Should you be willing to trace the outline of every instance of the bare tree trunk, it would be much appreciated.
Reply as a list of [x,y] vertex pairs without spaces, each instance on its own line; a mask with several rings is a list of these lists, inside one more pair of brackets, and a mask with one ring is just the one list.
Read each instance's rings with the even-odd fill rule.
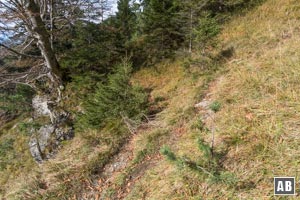
[[60,80],[61,74],[59,68],[60,68],[54,52],[52,48],[51,47],[50,36],[47,31],[40,15],[40,10],[38,6],[35,2],[34,0],[29,0],[26,10],[32,24],[32,33],[34,36],[38,41],[38,46],[41,51],[43,57],[44,57],[46,64],[47,68],[52,72],[52,75],[57,76],[54,78],[58,80],[55,80],[60,82]]
[[52,0],[50,0],[50,6],[49,4],[50,8],[49,6],[50,11],[49,9],[50,15],[50,41],[52,50],[54,49],[53,45],[54,37],[53,31],[54,27],[54,1]]

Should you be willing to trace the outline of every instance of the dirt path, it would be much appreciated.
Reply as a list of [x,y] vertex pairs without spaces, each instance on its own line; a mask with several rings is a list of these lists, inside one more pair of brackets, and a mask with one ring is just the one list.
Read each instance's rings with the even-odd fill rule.
[[[132,188],[135,182],[142,176],[144,172],[156,163],[159,158],[160,160],[160,155],[152,155],[151,157],[147,156],[141,161],[133,165],[133,152],[134,142],[137,137],[144,132],[151,129],[151,125],[145,124],[136,131],[125,145],[121,149],[104,167],[101,172],[92,179],[87,187],[89,188],[89,191],[84,194],[81,199],[84,200],[96,200],[117,199],[121,199],[125,198]],[[118,179],[123,176],[123,180],[118,180]]]
[[[82,198],[83,200],[90,199],[90,200],[123,199],[128,195],[133,188],[135,184],[144,174],[147,170],[155,166],[163,158],[158,152],[153,155],[147,156],[138,163],[134,163],[133,151],[135,138],[142,134],[154,128],[151,124],[144,124],[143,127],[138,129],[136,133],[130,139],[121,149],[109,162],[103,169],[91,182],[89,186],[90,191]],[[220,78],[218,78],[210,84],[205,96],[202,101],[195,105],[195,109],[197,109],[197,113],[201,115],[204,123],[210,130],[214,130],[214,117],[215,113],[210,109],[210,106],[213,101],[211,92]],[[169,142],[174,143],[179,140],[182,135],[186,132],[186,127],[184,122],[176,126],[171,130],[172,134],[170,135]]]
[[219,82],[223,80],[223,76],[220,76],[210,83],[207,91],[206,94],[202,100],[194,106],[197,110],[198,115],[202,116],[201,117],[202,122],[205,128],[209,129],[211,134],[209,135],[205,138],[206,142],[211,144],[211,148],[214,149],[215,146],[219,145],[222,141],[217,141],[215,137],[215,133],[217,128],[216,125],[215,121],[216,115],[216,111],[212,110],[211,106],[215,101],[213,94],[213,90],[214,91],[216,86]]

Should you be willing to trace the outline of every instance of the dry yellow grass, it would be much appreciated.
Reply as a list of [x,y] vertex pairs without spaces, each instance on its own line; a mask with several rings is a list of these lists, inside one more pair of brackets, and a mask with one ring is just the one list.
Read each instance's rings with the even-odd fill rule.
[[[273,176],[296,176],[298,181],[299,156],[300,152],[299,147],[300,91],[300,23],[299,18],[300,2],[295,0],[270,0],[249,13],[234,20],[225,26],[220,38],[224,46],[233,46],[235,50],[235,55],[225,66],[228,72],[216,81],[215,85],[211,88],[212,98],[221,102],[222,107],[221,111],[217,113],[215,121],[216,131],[217,150],[228,149],[228,153],[223,159],[223,164],[226,170],[236,175],[239,181],[234,188],[222,183],[210,185],[192,173],[179,171],[168,162],[162,161],[153,169],[146,172],[144,177],[137,185],[133,192],[129,195],[128,199],[209,199],[276,199],[273,195]],[[186,133],[171,148],[179,155],[187,155],[192,158],[197,159],[201,154],[196,146],[195,138],[200,136],[209,141],[212,135],[198,134],[187,128]],[[187,101],[179,103],[187,105],[192,102]],[[193,95],[187,92],[186,96]]]
[[[175,199],[276,199],[273,195],[273,176],[296,176],[299,181],[299,173],[300,147],[299,137],[300,123],[300,63],[300,0],[267,0],[264,4],[226,24],[219,38],[223,46],[234,46],[235,54],[229,61],[225,63],[226,73],[217,78],[210,88],[211,99],[221,102],[221,110],[217,113],[214,121],[216,130],[215,141],[215,151],[227,153],[221,158],[223,169],[235,175],[238,181],[236,185],[231,186],[221,182],[212,184],[203,176],[187,169],[180,169],[162,157],[157,159],[151,167],[146,169],[127,196],[127,199]],[[167,61],[153,68],[146,68],[136,73],[132,81],[144,87],[153,89],[151,93],[151,99],[163,99],[165,109],[157,115],[152,127],[137,135],[132,143],[134,157],[138,157],[139,152],[147,148],[152,148],[153,154],[157,154],[161,144],[167,144],[179,156],[186,156],[196,161],[203,156],[197,147],[196,139],[200,137],[207,141],[211,141],[211,133],[193,129],[192,126],[202,115],[195,113],[194,105],[200,101],[198,93],[203,93],[203,88],[210,77],[206,75],[200,76],[196,79],[184,70],[182,61]],[[88,147],[83,143],[80,137],[70,142],[57,158],[47,164],[47,169],[54,172],[45,171],[47,182],[56,182],[56,167],[61,166],[67,171],[75,172],[77,168],[81,168],[102,150]],[[84,160],[86,154],[91,154],[90,158]],[[121,177],[115,181],[122,182]],[[86,153],[81,149],[86,147]],[[192,73],[197,75],[197,70]]]
[[236,198],[243,199],[266,199],[273,198],[273,176],[298,176],[299,144],[297,133],[300,127],[298,123],[299,117],[300,78],[299,57],[300,37],[299,30],[299,11],[300,1],[270,0],[256,10],[245,16],[237,19],[230,23],[221,35],[221,39],[227,44],[234,45],[236,54],[232,61],[225,65],[230,70],[217,85],[213,91],[213,98],[222,100],[223,109],[218,113],[216,121],[218,137],[222,138],[230,150],[224,164],[226,168],[237,175],[241,183],[250,185],[235,191]]

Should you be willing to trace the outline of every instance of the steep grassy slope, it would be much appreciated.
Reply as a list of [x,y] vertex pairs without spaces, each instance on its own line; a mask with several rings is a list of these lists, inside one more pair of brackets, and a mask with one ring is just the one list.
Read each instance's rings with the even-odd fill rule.
[[[149,118],[150,122],[147,122],[138,129],[136,135],[131,135],[127,129],[115,129],[117,125],[109,126],[101,131],[93,130],[88,130],[81,133],[77,133],[74,139],[70,141],[66,141],[56,156],[48,161],[38,165],[32,161],[26,148],[27,142],[26,138],[21,141],[26,152],[24,159],[30,161],[30,166],[25,168],[19,167],[18,173],[12,173],[7,169],[2,172],[9,177],[1,177],[2,185],[1,197],[9,199],[71,199],[88,196],[91,198],[99,197],[97,183],[101,183],[101,172],[106,162],[113,166],[115,165],[108,160],[112,160],[114,154],[118,153],[120,147],[130,139],[129,146],[131,156],[122,167],[122,170],[112,175],[111,183],[103,184],[105,188],[101,188],[104,197],[110,199],[117,198],[117,193],[121,193],[124,198],[127,194],[126,189],[127,184],[132,184],[136,181],[128,177],[142,177],[145,171],[155,166],[158,161],[165,160],[159,153],[160,148],[165,144],[172,144],[176,142],[184,132],[188,123],[196,114],[194,107],[195,102],[200,101],[208,85],[208,82],[212,80],[217,68],[211,60],[207,59],[207,68],[203,69],[196,65],[189,67],[184,67],[191,61],[184,61],[165,61],[152,68],[146,68],[137,72],[133,78],[132,82],[138,83],[145,88],[151,89],[151,112],[160,112]],[[76,110],[81,99],[71,98],[77,94],[73,92],[67,92],[69,96],[69,102],[67,102],[71,109]],[[9,130],[10,135],[18,135],[20,131],[17,125],[16,128]],[[19,166],[23,166],[25,164],[18,161]],[[131,191],[132,187],[127,190]]]
[[[75,139],[67,142],[55,158],[31,169],[27,169],[35,164],[30,161],[24,170],[16,174],[17,177],[1,179],[1,183],[6,184],[2,190],[8,199],[75,199],[86,196],[93,198],[101,197],[108,199],[183,199],[276,199],[273,195],[273,176],[298,176],[298,171],[300,150],[299,146],[300,74],[300,2],[296,0],[267,0],[264,4],[226,24],[218,39],[220,46],[210,52],[212,60],[195,54],[189,59],[178,58],[174,61],[165,61],[152,68],[144,68],[135,74],[132,81],[150,90],[153,111],[161,111],[141,127],[132,135],[125,129],[120,132],[109,129],[100,131],[89,131],[76,135]],[[130,158],[121,162],[122,169],[114,172],[108,182],[102,183],[101,170],[126,140],[123,138],[131,138],[125,150],[130,152]],[[220,60],[220,49],[231,51],[235,49],[232,57]],[[73,109],[79,104],[78,100],[70,99]],[[103,138],[113,142],[107,144],[102,143]],[[213,142],[213,149],[209,148]],[[97,183],[103,187],[97,187]],[[115,162],[108,165],[113,166]]]
[[255,11],[230,23],[229,28],[224,31],[221,37],[226,44],[233,45],[237,51],[233,60],[226,65],[229,71],[216,86],[213,91],[215,98],[222,101],[223,109],[218,113],[216,122],[218,138],[229,146],[229,151],[224,162],[225,167],[235,173],[243,185],[234,189],[234,196],[245,199],[254,198],[270,198],[273,193],[273,186],[272,177],[277,176],[298,176],[299,158],[299,113],[300,105],[299,101],[300,95],[300,24],[299,17],[300,1],[270,0]]
[[[209,98],[211,102],[216,101],[221,105],[220,111],[216,113],[214,119],[207,122],[209,130],[195,132],[191,129],[185,127],[184,133],[176,143],[169,145],[176,155],[188,157],[192,160],[200,160],[204,155],[198,150],[195,138],[199,137],[210,143],[212,136],[212,130],[215,134],[214,143],[214,151],[220,155],[219,163],[223,171],[232,176],[235,181],[211,181],[210,178],[194,172],[188,169],[180,169],[170,162],[163,160],[159,161],[152,169],[147,171],[141,180],[137,182],[132,192],[128,195],[127,199],[264,199],[273,198],[273,176],[298,176],[299,159],[299,113],[300,105],[299,101],[300,95],[300,20],[300,2],[296,0],[270,0],[244,16],[239,17],[227,24],[219,38],[223,46],[234,47],[235,55],[225,65],[226,73],[218,78],[211,86]],[[199,118],[204,117],[199,113]],[[197,116],[191,119],[197,120]],[[187,123],[191,123],[190,118]]]

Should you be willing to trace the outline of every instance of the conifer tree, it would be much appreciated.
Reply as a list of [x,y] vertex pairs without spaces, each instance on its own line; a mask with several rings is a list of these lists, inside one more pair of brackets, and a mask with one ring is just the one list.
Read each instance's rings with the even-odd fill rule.
[[128,52],[129,48],[129,41],[130,41],[135,30],[136,22],[136,17],[130,4],[132,2],[129,0],[118,0],[117,5],[118,10],[116,14],[116,24],[119,34],[119,42],[120,42],[119,46],[124,49],[124,51],[126,55],[130,52]]
[[184,37],[181,29],[182,23],[177,16],[180,9],[178,2],[174,0],[144,0],[143,3],[143,31],[146,35],[146,39],[148,44],[149,55],[151,56],[155,55],[159,58],[162,58],[171,54],[173,50],[177,49],[183,41]]
[[134,86],[130,83],[130,79],[132,71],[131,64],[124,60],[122,64],[117,65],[113,74],[109,75],[107,83],[102,83],[98,84],[94,95],[89,98],[85,106],[86,113],[80,118],[81,122],[89,127],[95,128],[99,128],[103,126],[105,122],[122,119],[122,117],[131,118],[129,119],[137,120],[141,119],[141,116],[146,113],[147,107],[147,96],[140,87]]

